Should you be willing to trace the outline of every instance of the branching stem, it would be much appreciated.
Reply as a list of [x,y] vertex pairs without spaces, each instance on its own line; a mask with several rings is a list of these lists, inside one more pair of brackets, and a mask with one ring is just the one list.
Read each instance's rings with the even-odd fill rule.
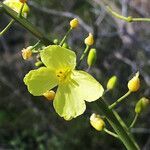
[[131,91],[129,91],[121,97],[108,107],[110,108],[108,109],[113,109],[114,107],[128,96],[131,94]]

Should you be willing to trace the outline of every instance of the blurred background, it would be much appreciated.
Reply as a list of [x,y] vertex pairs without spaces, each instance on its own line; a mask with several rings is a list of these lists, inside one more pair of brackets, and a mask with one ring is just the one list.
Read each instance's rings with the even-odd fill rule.
[[[84,42],[85,37],[87,37],[89,32],[94,33],[95,39],[95,43],[94,47],[96,47],[98,56],[95,66],[91,68],[90,73],[98,79],[105,88],[108,80],[112,75],[118,76],[118,83],[115,89],[107,94],[107,99],[110,104],[124,94],[127,90],[127,82],[138,69],[140,72],[142,84],[140,90],[132,95],[117,108],[117,110],[127,124],[130,124],[134,116],[134,107],[137,101],[143,96],[150,98],[150,23],[146,22],[130,23],[126,23],[111,16],[105,9],[107,3],[117,12],[125,16],[142,17],[150,17],[150,0],[60,0],[29,0],[30,11],[29,20],[44,33],[48,35],[52,40],[56,38],[61,40],[69,27],[69,22],[73,17],[79,18],[80,26],[72,32],[68,40],[69,46],[80,56],[85,47]],[[36,43],[37,39],[27,31],[23,29],[17,22],[4,36],[0,37],[0,149],[17,149],[22,150],[26,149],[51,150],[96,150],[100,149],[105,150],[109,149],[114,150],[125,149],[119,141],[108,135],[102,132],[98,132],[91,127],[89,123],[89,118],[92,112],[101,113],[95,108],[93,103],[87,103],[87,110],[83,115],[71,121],[67,122],[58,116],[55,111],[51,102],[46,101],[44,97],[33,97],[27,90],[23,82],[23,78],[28,71],[36,67],[34,66],[35,60],[24,61],[21,56],[21,51],[23,48]],[[135,127],[132,131],[142,150],[149,150],[150,144],[150,111],[146,110],[140,117]],[[8,16],[4,14],[0,14],[0,29],[1,31],[10,20]],[[82,64],[82,67],[85,71],[87,68],[86,59]],[[107,123],[107,127],[111,129]]]

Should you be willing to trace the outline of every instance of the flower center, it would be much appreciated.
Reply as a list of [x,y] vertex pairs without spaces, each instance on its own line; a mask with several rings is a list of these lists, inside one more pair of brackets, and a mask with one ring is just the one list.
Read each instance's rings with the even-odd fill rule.
[[64,82],[62,83],[66,82],[66,81],[68,78],[71,71],[70,69],[60,69],[56,71],[56,75],[58,79],[58,80],[60,83]]

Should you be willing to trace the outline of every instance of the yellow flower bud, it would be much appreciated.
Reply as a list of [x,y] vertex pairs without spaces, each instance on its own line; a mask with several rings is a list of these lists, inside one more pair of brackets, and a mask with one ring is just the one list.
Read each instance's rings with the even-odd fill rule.
[[136,104],[135,108],[135,112],[138,114],[139,114],[150,104],[150,100],[144,97],[142,97]]
[[86,41],[84,41],[86,45],[90,46],[94,44],[94,38],[92,34],[90,32],[89,35],[85,40]]
[[90,67],[95,64],[97,56],[96,53],[96,49],[92,48],[92,50],[91,48],[88,55],[87,62],[88,66]]
[[70,21],[70,26],[72,29],[78,27],[79,23],[78,19],[76,18],[74,18],[74,19]]
[[113,76],[108,80],[107,85],[107,90],[111,90],[114,89],[115,86],[117,82],[117,76]]
[[139,76],[139,72],[137,72],[135,76],[128,82],[128,87],[129,91],[134,92],[136,92],[140,87],[140,81]]
[[102,120],[100,116],[94,113],[93,113],[90,118],[90,123],[92,127],[93,127],[98,131],[102,131],[103,130],[105,126],[105,122]]
[[31,51],[32,46],[29,47],[25,49],[25,47],[22,51],[22,56],[24,60],[27,60],[31,58],[32,56],[32,49]]
[[43,95],[46,99],[50,101],[54,99],[55,95],[55,92],[52,90],[48,91],[46,91]]
[[18,0],[22,3],[26,3],[28,1],[26,0]]

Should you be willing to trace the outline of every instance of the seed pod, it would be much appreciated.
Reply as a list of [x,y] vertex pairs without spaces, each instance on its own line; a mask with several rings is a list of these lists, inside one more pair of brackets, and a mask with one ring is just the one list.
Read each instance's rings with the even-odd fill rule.
[[74,18],[74,19],[70,21],[70,26],[72,29],[78,27],[79,23],[78,19],[76,18]]
[[55,92],[52,90],[48,91],[46,91],[43,95],[47,100],[52,101],[53,100],[55,96]]
[[118,79],[117,80],[117,76],[113,76],[108,80],[107,85],[107,90],[111,90],[114,89],[114,88],[116,84]]
[[146,108],[146,106],[147,108],[150,103],[150,100],[144,97],[142,97],[136,104],[135,108],[135,112],[138,114],[142,113]]
[[87,60],[87,63],[89,67],[93,66],[95,64],[97,56],[96,53],[96,49],[92,48],[93,49],[90,49]]
[[29,47],[23,49],[22,52],[22,56],[24,60],[27,60],[31,58],[32,56],[32,49],[31,51],[32,47],[33,46],[29,46]]
[[105,121],[104,123],[103,119],[100,119],[102,118],[98,115],[94,113],[93,113],[90,118],[90,123],[92,127],[93,127],[98,131],[102,131],[103,130],[105,126]]
[[84,41],[86,45],[90,46],[94,44],[94,38],[92,34],[90,32],[89,35],[85,40],[86,41]]
[[134,92],[136,92],[140,87],[140,81],[139,76],[139,72],[137,72],[135,76],[128,82],[128,87],[129,91]]

